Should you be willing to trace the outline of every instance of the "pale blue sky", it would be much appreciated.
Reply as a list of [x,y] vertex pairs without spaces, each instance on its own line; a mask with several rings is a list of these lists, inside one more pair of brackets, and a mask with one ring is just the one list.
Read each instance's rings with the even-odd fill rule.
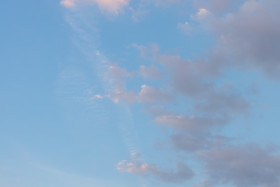
[[0,42],[0,97],[0,187],[153,187],[157,186],[170,187],[266,187],[276,187],[280,185],[279,124],[280,96],[280,24],[279,20],[280,4],[279,0],[95,0],[39,0],[16,1],[4,1],[0,7]]

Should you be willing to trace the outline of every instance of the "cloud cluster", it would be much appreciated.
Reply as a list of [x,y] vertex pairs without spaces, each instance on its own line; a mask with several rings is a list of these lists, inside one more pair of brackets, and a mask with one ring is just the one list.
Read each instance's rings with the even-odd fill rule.
[[[192,155],[204,163],[206,174],[208,178],[196,187],[213,187],[217,185],[233,185],[239,187],[276,187],[280,181],[280,157],[272,151],[253,144],[234,144],[232,139],[220,134],[222,128],[235,121],[234,119],[247,113],[250,108],[250,104],[236,85],[228,84],[220,81],[228,70],[254,71],[258,70],[270,77],[276,79],[280,79],[280,22],[278,22],[280,1],[276,0],[250,0],[246,1],[220,0],[199,0],[197,4],[201,6],[193,17],[194,20],[200,22],[204,29],[212,32],[216,44],[203,59],[193,60],[174,55],[160,53],[157,44],[147,47],[133,44],[140,52],[141,57],[153,61],[151,65],[140,65],[138,72],[133,73],[117,65],[110,65],[104,79],[110,86],[105,96],[95,95],[92,99],[108,98],[116,102],[139,103],[144,105],[156,124],[172,129],[172,133],[169,137],[170,143],[174,149]],[[131,162],[121,161],[118,165],[118,170],[143,176],[152,176],[166,182],[184,182],[194,176],[193,171],[183,163],[179,163],[175,169],[167,170],[152,164],[147,164],[139,159],[132,158]],[[130,2],[125,0],[83,0],[62,0],[62,4],[67,7],[74,7],[81,2],[87,2],[97,4],[101,10],[117,14]],[[141,79],[140,84],[130,89],[126,80],[136,76]],[[178,24],[178,28],[187,32],[191,32],[191,26],[188,22],[184,24]],[[178,98],[183,102],[183,111],[173,111]],[[152,86],[144,81],[152,80],[158,83]],[[175,3],[180,1],[165,1],[165,3]]]
[[[111,85],[109,90],[107,96],[116,103],[121,102],[133,103],[135,102],[146,103],[165,102],[169,102],[172,98],[168,93],[161,89],[144,84],[140,86],[140,90],[137,94],[137,92],[133,90],[127,90],[126,85],[126,79],[130,78],[136,75],[132,72],[129,72],[125,69],[120,67],[117,65],[110,65],[107,69],[107,73],[105,74],[104,79],[107,83],[107,84]],[[143,77],[147,77],[151,76],[154,77],[158,78],[158,76],[162,74],[155,68],[153,66],[149,67],[140,66],[140,70],[139,73],[140,75],[144,74]],[[153,76],[150,74],[155,73],[155,75]]]
[[[176,56],[162,54],[153,54],[153,58],[163,70],[168,79],[167,83],[171,89],[167,90],[142,85],[140,92],[134,95],[135,101],[138,99],[145,103],[151,103],[148,106],[148,113],[154,117],[154,123],[163,125],[174,130],[174,132],[170,137],[170,142],[175,149],[195,156],[205,163],[206,175],[210,177],[197,186],[209,186],[233,184],[238,187],[252,186],[276,186],[279,181],[280,160],[275,154],[256,145],[232,145],[232,139],[218,134],[219,130],[231,122],[233,118],[239,115],[243,115],[250,107],[248,101],[231,85],[223,85],[216,83],[223,75],[223,71],[229,67],[219,62],[198,60],[200,61],[192,61]],[[143,163],[139,161],[133,162],[122,161],[119,164],[118,170],[143,176],[153,176],[162,181],[166,180],[170,181],[183,182],[190,179],[190,174],[184,164],[174,170],[163,170],[156,166]],[[181,114],[171,110],[167,110],[163,103],[167,102],[172,103],[176,97],[182,97],[190,101],[190,107],[187,112]],[[121,71],[123,75],[128,75],[127,71]],[[155,107],[154,103],[155,101],[160,102]],[[168,96],[171,91],[173,99]],[[118,75],[117,77],[126,77]],[[257,170],[253,168],[257,166]],[[141,66],[139,70],[141,73]]]

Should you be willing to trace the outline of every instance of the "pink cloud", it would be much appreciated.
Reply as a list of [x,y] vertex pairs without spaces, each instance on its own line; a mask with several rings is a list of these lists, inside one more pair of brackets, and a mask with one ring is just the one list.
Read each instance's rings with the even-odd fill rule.
[[99,8],[101,10],[108,13],[117,15],[118,13],[122,11],[124,7],[129,5],[129,1],[131,0],[62,0],[61,3],[61,4],[67,8],[73,8],[82,3],[85,4],[96,4]]

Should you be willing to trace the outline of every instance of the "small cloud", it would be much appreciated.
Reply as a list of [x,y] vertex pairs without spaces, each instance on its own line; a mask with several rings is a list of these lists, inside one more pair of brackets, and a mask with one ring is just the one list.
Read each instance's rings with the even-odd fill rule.
[[104,97],[101,95],[97,94],[90,98],[91,101],[98,99],[102,99]]
[[68,8],[72,8],[76,6],[75,1],[76,0],[63,0],[59,3],[62,5]]
[[96,4],[99,8],[101,10],[110,14],[116,15],[120,13],[123,9],[125,7],[129,5],[129,0],[63,0],[60,2],[64,7],[68,8],[72,8],[77,6],[77,5],[82,3],[87,5],[88,4]]
[[127,91],[116,91],[118,92],[114,92],[109,95],[109,97],[114,103],[118,103],[122,101],[126,102],[127,103],[131,103],[135,102],[136,98],[135,99],[135,94],[131,91],[125,92]]
[[191,31],[192,29],[191,25],[187,22],[183,23],[178,23],[177,28],[185,33],[187,33]]
[[125,6],[128,6],[129,2],[129,0],[95,0],[97,4],[100,9],[109,13],[117,15],[118,14],[120,13]]
[[96,52],[96,56],[100,56],[101,55],[100,51],[97,50]]
[[204,8],[200,8],[196,14],[196,18],[199,20],[205,19],[206,17],[210,15],[210,12],[206,9]]

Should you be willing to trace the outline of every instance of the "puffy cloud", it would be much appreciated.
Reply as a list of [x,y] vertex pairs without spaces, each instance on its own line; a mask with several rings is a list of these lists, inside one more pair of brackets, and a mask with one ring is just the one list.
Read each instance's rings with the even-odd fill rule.
[[275,79],[280,79],[280,23],[278,19],[280,15],[279,11],[280,1],[276,0],[265,0],[255,1],[251,0],[244,3],[238,11],[226,14],[226,16],[221,17],[217,17],[214,19],[208,20],[204,23],[215,33],[218,42],[217,46],[212,50],[213,60],[222,59],[229,64],[234,65],[243,69],[257,70],[261,70],[268,76]]
[[123,172],[132,173],[145,177],[146,176],[152,176],[156,178],[158,178],[162,181],[168,183],[182,183],[188,180],[194,176],[194,174],[192,170],[187,166],[183,163],[178,163],[175,168],[176,169],[172,169],[166,170],[158,168],[156,165],[143,163],[138,157],[138,159],[132,158],[132,162],[128,162],[124,160],[118,163],[117,167],[117,171],[118,170]]
[[100,9],[110,13],[117,14],[126,6],[129,4],[129,0],[96,0],[96,2]]
[[[203,60],[192,61],[178,56],[164,55],[159,54],[157,49],[157,53],[153,55],[153,59],[158,63],[166,74],[167,81],[171,89],[172,93],[176,93],[174,97],[182,97],[186,99],[190,107],[187,114],[182,114],[167,110],[162,106],[152,106],[148,112],[154,117],[155,123],[167,126],[173,129],[173,134],[170,135],[170,142],[176,150],[178,150],[195,155],[200,154],[202,150],[206,151],[210,151],[228,146],[232,139],[223,136],[217,135],[218,130],[226,125],[237,115],[243,114],[248,110],[250,106],[246,100],[239,91],[236,90],[232,85],[217,83],[219,79],[224,75],[221,73],[229,67],[221,61]],[[198,185],[200,186],[215,186],[208,180]],[[147,54],[151,53],[148,48],[141,47],[141,50]],[[140,171],[142,167],[138,166],[135,171]]]
[[201,61],[192,61],[185,59],[183,59],[178,56],[160,55],[157,60],[165,69],[170,75],[170,79],[169,81],[174,92],[178,93],[185,97],[192,99],[194,103],[193,107],[197,112],[207,114],[217,114],[220,116],[231,115],[235,114],[242,113],[248,110],[249,106],[248,102],[242,97],[241,93],[238,93],[232,86],[228,85],[217,86],[214,79],[218,79],[225,66],[218,61],[218,62],[213,61],[209,62]]
[[196,14],[196,18],[199,20],[205,19],[206,17],[210,15],[210,13],[207,9],[203,8],[199,8],[198,12]]
[[253,144],[246,144],[239,146],[230,146],[222,147],[210,150],[205,150],[200,153],[201,158],[205,160],[205,166],[207,170],[207,173],[210,177],[211,181],[213,181],[217,184],[232,184],[237,187],[263,187],[267,186],[271,187],[275,187],[279,186],[280,180],[280,156],[273,153],[271,150],[262,148],[260,146]]
[[189,60],[181,58],[182,57],[176,56],[164,55],[160,55],[157,59],[158,61],[171,76],[170,81],[171,85],[175,91],[189,97],[197,97],[202,95],[206,95],[209,92],[213,92],[214,87],[213,83],[209,81],[205,81],[206,78],[210,78],[218,74],[221,67],[216,65],[215,63],[211,64],[206,63],[202,62],[193,62]]
[[68,8],[72,8],[77,6],[77,5],[82,3],[85,4],[96,4],[101,10],[115,15],[119,13],[124,7],[129,5],[129,0],[62,0],[61,3],[64,6]]
[[141,87],[141,91],[139,93],[139,101],[142,102],[167,102],[171,100],[171,98],[166,92],[161,89],[152,87],[146,85],[142,85]]
[[[165,72],[165,80],[171,93],[175,93],[174,97],[180,97],[188,109],[188,114],[164,110],[163,106],[152,106],[149,112],[154,118],[156,123],[164,125],[173,129],[173,133],[170,137],[171,144],[178,150],[197,155],[205,162],[205,167],[209,178],[197,186],[214,186],[218,184],[224,185],[229,184],[239,187],[248,186],[275,187],[279,184],[280,164],[280,158],[271,152],[255,145],[231,146],[229,138],[216,135],[217,129],[225,126],[235,117],[248,111],[250,105],[242,95],[241,90],[237,91],[231,86],[219,82],[223,77],[223,73],[234,66],[242,69],[259,69],[271,77],[280,78],[280,23],[277,19],[280,14],[276,7],[280,7],[280,2],[275,0],[259,1],[250,0],[243,4],[241,8],[221,16],[213,13],[211,8],[202,8],[196,13],[195,18],[205,24],[206,28],[211,29],[217,40],[217,45],[210,52],[206,59],[193,61],[176,56],[166,55],[160,55],[158,45],[147,47],[135,45],[140,51],[142,57],[157,62],[156,66]],[[141,175],[151,175],[162,180],[168,179],[172,181],[177,176],[186,175],[178,168],[172,171],[163,170],[156,166],[137,161],[129,162],[124,161],[119,164],[118,170]],[[135,95],[131,92],[119,92],[117,96],[123,100],[126,98],[143,103],[150,103],[158,102],[165,106],[165,102],[170,100],[168,93],[162,89],[143,85],[139,93]],[[160,73],[153,67],[140,66],[140,74],[145,78],[158,78]],[[128,77],[128,72],[116,69],[116,77]],[[219,9],[224,9],[233,1],[227,0]],[[217,3],[222,1],[215,0],[211,3]]]

